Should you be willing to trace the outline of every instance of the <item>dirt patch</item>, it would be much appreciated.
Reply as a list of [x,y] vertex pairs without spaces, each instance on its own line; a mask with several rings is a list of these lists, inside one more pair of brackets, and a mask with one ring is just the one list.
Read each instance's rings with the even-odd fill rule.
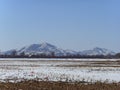
[[120,90],[120,83],[114,83],[110,84],[102,83],[98,82],[93,84],[85,84],[77,82],[75,83],[60,82],[56,82],[42,81],[21,81],[23,82],[15,83],[9,83],[11,82],[5,83],[0,83],[0,90]]

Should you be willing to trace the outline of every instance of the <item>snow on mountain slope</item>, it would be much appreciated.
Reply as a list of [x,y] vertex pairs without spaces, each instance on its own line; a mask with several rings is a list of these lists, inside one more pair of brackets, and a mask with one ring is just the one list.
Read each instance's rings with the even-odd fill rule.
[[[71,50],[64,50],[57,47],[51,44],[47,43],[42,43],[40,44],[34,44],[27,46],[24,47],[18,50],[16,50],[18,55],[24,52],[26,55],[34,55],[43,54],[50,55],[54,53],[55,56],[59,56],[74,55],[79,55],[77,54],[82,55],[108,55],[109,54],[114,55],[115,53],[107,49],[103,48],[99,48],[97,47],[92,49],[94,50],[87,50],[79,52]],[[4,54],[10,55],[14,50],[15,52],[15,49],[11,50],[4,52]]]
[[66,55],[77,55],[79,53],[77,51],[69,50],[65,50]]
[[34,55],[38,54],[42,54],[51,55],[53,52],[56,56],[60,56],[67,55],[69,52],[70,55],[75,53],[72,51],[65,50],[58,48],[55,46],[48,43],[43,43],[41,44],[33,44],[29,46],[23,47],[22,49],[18,50],[18,53],[20,53],[24,52],[26,54],[34,54]]
[[97,48],[93,48],[93,50],[86,50],[81,52],[81,55],[110,55],[108,54],[113,55],[116,54],[114,52],[104,48],[95,47]]

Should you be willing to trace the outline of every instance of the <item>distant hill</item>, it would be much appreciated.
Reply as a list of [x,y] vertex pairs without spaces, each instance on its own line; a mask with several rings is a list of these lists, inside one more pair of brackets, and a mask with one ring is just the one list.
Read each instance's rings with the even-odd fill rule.
[[17,50],[15,49],[3,52],[1,53],[4,55],[10,55],[14,52],[12,51],[16,51],[17,55],[21,55],[19,54],[24,53],[26,55],[38,55],[43,54],[50,55],[54,53],[55,56],[60,56],[75,55],[92,55],[90,56],[95,55],[115,55],[115,52],[112,51],[104,48],[100,48],[98,47],[94,48],[91,50],[79,51],[79,52],[71,50],[65,50],[57,47],[57,46],[47,43],[43,43],[39,44],[34,44],[27,46],[20,48],[22,49]]

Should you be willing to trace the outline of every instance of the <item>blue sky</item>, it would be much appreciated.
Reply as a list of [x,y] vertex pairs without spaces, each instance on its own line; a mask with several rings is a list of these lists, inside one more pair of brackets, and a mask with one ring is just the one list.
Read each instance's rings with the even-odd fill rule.
[[90,49],[97,46],[100,47],[107,48],[116,51],[120,51],[120,12],[120,0],[0,0],[0,50],[6,50],[14,48],[19,48],[23,46],[35,43],[47,42],[55,45],[61,48],[67,49],[71,49],[79,51],[80,50]]

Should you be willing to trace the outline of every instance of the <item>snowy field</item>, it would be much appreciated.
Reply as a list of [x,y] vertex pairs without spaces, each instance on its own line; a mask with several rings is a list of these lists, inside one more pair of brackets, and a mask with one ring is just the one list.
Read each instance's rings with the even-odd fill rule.
[[99,81],[104,82],[120,82],[120,60],[118,59],[0,59],[0,81],[20,81],[26,79],[35,79],[47,81],[63,81],[74,82],[78,81],[93,82]]

